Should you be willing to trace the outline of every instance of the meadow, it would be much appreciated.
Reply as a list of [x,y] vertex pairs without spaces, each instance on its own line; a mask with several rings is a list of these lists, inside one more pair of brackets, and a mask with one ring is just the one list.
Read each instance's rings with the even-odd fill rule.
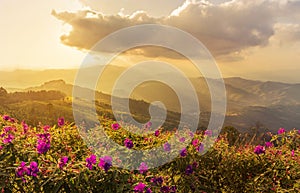
[[[69,123],[62,118],[58,119],[57,124],[51,126],[40,124],[33,126],[27,125],[25,121],[20,121],[4,114],[0,119],[0,129],[1,133],[0,146],[0,188],[2,192],[148,192],[185,192],[296,192],[300,192],[300,131],[296,130],[287,131],[281,127],[276,134],[268,133],[271,140],[257,145],[249,143],[232,144],[228,139],[229,133],[224,133],[218,137],[213,146],[202,156],[203,146],[202,140],[210,137],[211,133],[209,130],[192,133],[188,130],[179,131],[175,129],[170,131],[159,128],[154,133],[143,136],[134,135],[109,118],[104,117],[105,121],[101,127],[105,132],[107,136],[128,149],[147,149],[162,145],[167,152],[178,154],[178,156],[170,162],[158,167],[150,168],[146,162],[141,162],[138,170],[128,170],[117,167],[113,163],[122,160],[122,155],[109,156],[105,154],[111,150],[106,141],[99,140],[96,147],[88,147],[82,138],[82,134],[86,137],[98,135],[95,129],[88,130],[84,133],[80,132],[74,123]],[[178,143],[183,143],[187,135],[192,136],[193,140],[187,147],[178,151],[166,142],[173,135]]]

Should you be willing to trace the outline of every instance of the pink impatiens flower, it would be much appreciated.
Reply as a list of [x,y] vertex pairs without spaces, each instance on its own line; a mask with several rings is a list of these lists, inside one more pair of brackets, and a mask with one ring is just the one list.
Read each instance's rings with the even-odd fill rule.
[[171,146],[167,141],[163,146],[164,150],[166,151],[170,151],[171,150]]
[[255,153],[258,155],[264,153],[265,153],[265,147],[264,147],[260,145],[259,145],[255,147],[254,152]]
[[271,142],[265,142],[265,147],[267,147],[268,148],[273,146],[273,143]]
[[138,192],[143,193],[146,186],[144,183],[140,182],[139,181],[139,185],[138,183],[134,188],[134,192]]
[[126,146],[129,150],[130,149],[133,147],[133,143],[130,139],[126,138],[124,141],[125,148]]
[[139,167],[139,172],[142,174],[146,173],[148,170],[148,165],[144,162],[142,162]]
[[105,157],[101,157],[100,160],[99,164],[98,165],[99,167],[105,170],[106,173],[110,168],[112,165],[112,157],[108,156],[103,156]]
[[60,170],[61,169],[65,166],[68,161],[68,157],[66,156],[65,156],[61,157],[61,158],[58,165],[59,165]]
[[120,127],[121,126],[117,123],[113,123],[111,126],[112,129],[114,130],[118,130]]
[[62,117],[58,119],[58,126],[61,127],[65,124],[65,121],[63,117]]
[[92,154],[90,157],[86,158],[86,167],[90,169],[88,170],[92,170],[94,164],[96,164],[97,160],[96,159],[96,155]]
[[32,176],[36,177],[38,172],[39,172],[38,163],[33,161],[32,163],[31,161],[29,168],[28,166],[27,174],[28,176]]
[[212,136],[212,130],[205,130],[204,135],[211,136]]
[[295,151],[293,149],[291,152],[291,156],[294,157],[295,153]]
[[197,147],[199,142],[199,139],[195,139],[192,141],[192,145],[195,147]]
[[278,131],[278,133],[279,135],[285,133],[285,129],[284,128],[280,128]]

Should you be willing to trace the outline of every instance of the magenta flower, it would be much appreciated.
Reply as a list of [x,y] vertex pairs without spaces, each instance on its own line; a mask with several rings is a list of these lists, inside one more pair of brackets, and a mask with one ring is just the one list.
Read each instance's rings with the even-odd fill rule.
[[182,137],[178,140],[183,143],[184,141],[185,143],[185,138],[183,137]]
[[13,127],[8,126],[6,127],[4,127],[4,133],[7,134],[9,132],[14,130],[15,131],[17,130],[12,128]]
[[9,135],[7,137],[3,139],[3,143],[6,144],[11,143],[14,138],[15,137],[11,134],[7,134]]
[[150,122],[148,122],[145,124],[145,128],[150,128],[152,126],[152,122],[148,121]]
[[65,166],[68,161],[68,157],[66,156],[64,156],[60,158],[59,164],[59,168],[61,169]]
[[118,130],[120,127],[121,126],[117,123],[113,123],[111,126],[112,129],[114,130]]
[[6,115],[4,115],[2,116],[3,120],[7,121],[10,120],[10,116]]
[[2,148],[4,147],[0,145],[0,150],[4,149]]
[[43,129],[45,132],[49,132],[47,131],[51,128],[50,127],[49,125],[45,125],[44,127],[43,125]]
[[143,193],[146,186],[144,183],[140,182],[139,181],[139,185],[138,183],[134,188],[134,192],[138,192]]
[[188,165],[185,172],[188,176],[189,175],[193,173],[193,169],[192,165]]
[[186,148],[182,148],[184,149],[180,150],[180,153],[181,157],[185,157],[187,154],[187,149]]
[[61,127],[65,124],[65,121],[63,117],[62,117],[58,119],[58,126]]
[[271,142],[265,142],[265,147],[267,147],[268,148],[273,146],[273,143]]
[[189,132],[189,135],[192,139],[194,137],[194,133],[193,132]]
[[291,152],[291,156],[294,157],[295,153],[295,151],[293,149]]
[[97,160],[96,159],[96,155],[92,154],[90,157],[86,158],[86,167],[90,168],[88,169],[91,170],[92,170],[94,164],[96,164]]
[[40,140],[39,139],[37,146],[37,150],[39,154],[44,154],[45,153],[50,149],[51,145],[50,143]]
[[259,145],[255,147],[254,152],[255,153],[258,155],[264,153],[265,153],[265,148],[263,146]]
[[16,168],[16,173],[17,177],[22,177],[26,174],[28,173],[28,167],[27,169],[26,164],[23,160],[17,169]]
[[166,151],[170,151],[171,150],[171,146],[167,141],[163,146],[164,150]]
[[197,147],[199,142],[199,139],[195,139],[192,141],[192,145],[195,147]]
[[157,138],[160,134],[160,131],[158,130],[156,130],[154,134]]
[[110,168],[112,165],[112,157],[108,156],[103,156],[105,157],[101,157],[100,160],[99,164],[98,165],[99,167],[105,170],[106,173]]
[[38,172],[39,172],[39,170],[37,162],[33,162],[35,161],[31,162],[29,168],[28,166],[27,174],[28,176],[32,176],[36,177]]
[[130,149],[133,147],[133,143],[130,139],[126,138],[124,141],[125,148],[126,146],[129,150]]
[[139,172],[142,174],[146,173],[148,170],[148,165],[144,162],[142,162],[139,167]]
[[284,128],[280,128],[278,131],[278,133],[279,135],[285,133],[285,129]]
[[37,149],[38,153],[41,154],[45,153],[50,149],[51,145],[51,135],[49,133],[46,133],[42,134],[38,134]]
[[23,134],[26,134],[27,133],[29,128],[27,124],[23,121],[22,120]]
[[212,130],[205,130],[204,135],[211,136],[212,136]]

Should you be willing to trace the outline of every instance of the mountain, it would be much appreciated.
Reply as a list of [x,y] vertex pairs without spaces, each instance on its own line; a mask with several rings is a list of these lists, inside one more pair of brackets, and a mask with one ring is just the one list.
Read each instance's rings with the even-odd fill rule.
[[[281,127],[285,127],[288,129],[297,128],[300,124],[299,118],[300,108],[300,84],[293,84],[270,81],[248,80],[238,77],[224,78],[227,100],[227,111],[224,125],[232,125],[244,131],[256,125],[256,123],[261,123],[264,127],[274,131]],[[58,70],[32,71],[20,70],[15,72],[0,72],[0,86],[11,88],[7,91],[27,91],[31,90],[35,91],[44,90],[58,90],[62,92],[67,96],[72,96],[73,85],[77,70]],[[157,81],[146,81],[135,88],[130,95],[133,106],[139,106],[137,101],[143,102],[143,111],[138,110],[148,115],[148,109],[149,103],[156,101],[161,101],[170,112],[181,112],[180,102],[175,90],[167,85]],[[114,66],[107,66],[99,81],[97,88],[96,97],[102,104],[110,104],[113,85],[119,76],[124,72],[125,68]],[[196,91],[201,111],[201,121],[206,125],[210,117],[211,106],[211,96],[206,81],[203,77],[193,77],[189,79]],[[163,72],[154,72],[168,81],[173,81],[183,94],[183,98],[188,107],[194,107],[195,103],[191,98],[190,92],[187,88],[184,82],[177,81],[177,77],[173,77],[162,71]],[[129,79],[122,82],[123,87],[116,92],[117,96],[121,96],[125,93],[130,82]],[[150,72],[139,68],[134,74],[136,79],[141,79]],[[81,93],[93,92],[91,89],[81,87]],[[214,79],[208,79],[215,85],[220,85],[220,80]],[[91,69],[87,68],[85,73],[87,77]],[[213,93],[215,97],[220,93]],[[119,106],[123,103],[119,101]]]

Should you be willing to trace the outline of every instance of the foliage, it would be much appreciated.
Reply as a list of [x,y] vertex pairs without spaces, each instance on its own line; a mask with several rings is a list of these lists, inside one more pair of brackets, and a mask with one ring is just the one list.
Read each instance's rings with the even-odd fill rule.
[[[253,145],[238,146],[230,145],[225,135],[221,135],[211,148],[202,156],[203,146],[201,142],[205,139],[210,140],[210,132],[199,132],[195,134],[193,142],[187,146],[185,155],[169,148],[170,152],[179,154],[173,161],[157,168],[148,169],[147,163],[141,163],[142,168],[138,171],[130,171],[111,165],[111,160],[118,160],[118,155],[111,157],[98,157],[94,160],[93,153],[97,152],[104,155],[107,150],[106,142],[99,140],[98,146],[94,150],[86,146],[80,135],[92,136],[97,134],[96,130],[89,130],[79,133],[75,125],[65,122],[60,118],[58,124],[51,127],[46,125],[29,126],[24,122],[20,122],[8,116],[3,116],[0,120],[0,189],[4,192],[139,192],[242,192],[300,192],[300,135],[298,130],[286,131],[281,129],[279,134],[271,135],[270,143],[257,147]],[[108,136],[123,146],[124,139],[130,139],[133,143],[133,149],[147,149],[164,144],[171,136],[175,135],[177,140],[180,144],[185,136],[190,134],[189,130],[179,131],[168,131],[160,130],[144,136],[139,136],[126,131],[134,128],[120,128],[114,121],[106,119],[102,128]],[[254,150],[261,147],[260,151]]]

